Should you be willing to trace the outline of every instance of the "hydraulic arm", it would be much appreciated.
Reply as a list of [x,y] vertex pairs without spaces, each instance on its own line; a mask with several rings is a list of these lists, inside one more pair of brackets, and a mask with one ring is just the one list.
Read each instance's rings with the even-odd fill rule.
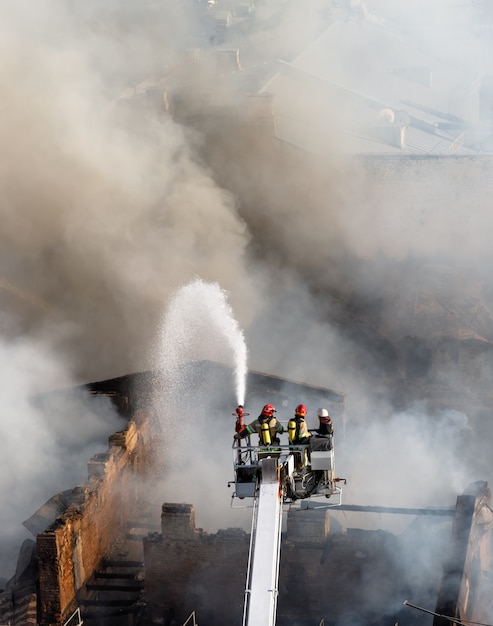
[[[326,499],[336,495],[337,501],[332,506],[338,506],[341,502],[342,488],[338,485],[341,481],[345,483],[345,479],[337,478],[335,473],[334,452],[331,438],[312,436],[309,444],[283,445],[277,442],[272,446],[264,441],[260,446],[252,446],[249,439],[240,436],[235,438],[233,446],[234,481],[235,489],[231,500],[253,498],[253,512],[243,617],[243,626],[275,626],[278,596],[278,587],[283,504],[289,506],[297,501],[319,497]],[[243,406],[236,409],[237,420],[235,431],[240,434],[243,430]]]
[[249,562],[245,595],[243,626],[274,626],[276,618],[281,535],[282,513],[281,493],[278,462],[276,458],[261,459],[261,477],[257,497],[255,498],[250,547]]

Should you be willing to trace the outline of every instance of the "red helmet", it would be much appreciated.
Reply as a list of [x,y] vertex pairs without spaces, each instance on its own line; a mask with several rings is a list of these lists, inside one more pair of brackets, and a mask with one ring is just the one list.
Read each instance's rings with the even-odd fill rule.
[[295,410],[295,415],[305,417],[307,413],[307,409],[305,405],[303,404],[301,404],[297,406]]
[[261,414],[263,416],[272,417],[276,411],[275,407],[271,404],[266,404],[263,408]]

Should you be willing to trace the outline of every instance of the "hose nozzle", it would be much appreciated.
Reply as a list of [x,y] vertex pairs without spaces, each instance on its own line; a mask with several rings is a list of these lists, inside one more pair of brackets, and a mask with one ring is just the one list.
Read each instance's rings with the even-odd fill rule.
[[236,412],[231,415],[236,415],[236,421],[235,428],[236,432],[239,432],[243,427],[243,417],[249,415],[249,413],[245,413],[243,405],[238,405],[238,406],[235,411]]

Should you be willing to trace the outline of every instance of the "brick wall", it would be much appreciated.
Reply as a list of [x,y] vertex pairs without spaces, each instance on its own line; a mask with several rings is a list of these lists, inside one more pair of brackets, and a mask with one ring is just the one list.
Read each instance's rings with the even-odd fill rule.
[[149,438],[153,437],[151,421],[144,412],[138,411],[130,421],[127,430],[111,435],[109,451],[96,456],[88,463],[89,481],[75,491],[72,504],[49,528],[37,535],[37,550],[39,566],[39,589],[40,607],[39,622],[41,626],[59,625],[74,610],[76,594],[92,574],[118,535],[124,532],[126,522],[133,517],[144,495],[140,490],[142,482],[138,481],[152,469],[153,461],[149,454]]
[[[373,603],[372,598],[381,598],[386,587],[390,599],[396,594],[393,585],[395,573],[392,555],[395,549],[395,539],[391,534],[380,531],[366,531],[354,529],[344,533],[340,532],[329,534],[326,541],[283,541],[281,549],[281,560],[279,585],[278,624],[309,623],[318,624],[323,619],[328,623],[346,619],[348,623],[371,623],[371,618],[382,617],[382,606]],[[378,594],[371,594],[372,585],[378,590]],[[309,510],[301,513],[309,518]]]
[[[392,556],[396,548],[396,539],[392,534],[379,531],[353,531],[329,533],[329,515],[328,511],[300,510],[288,515],[288,528],[282,539],[277,622],[280,626],[291,624],[320,623],[321,618],[329,622],[347,615],[353,607],[359,618],[380,616],[382,594],[395,595],[395,564]],[[194,510],[190,504],[164,504],[162,519],[162,532],[149,536],[144,542],[146,612],[141,626],[173,623],[182,624],[194,610],[200,626],[214,626],[218,624],[241,625],[242,619],[250,535],[239,529],[220,530],[215,534],[208,534],[193,528]],[[367,590],[373,586],[378,590],[378,602]]]
[[144,542],[145,581],[145,593],[147,608],[144,624],[165,623],[173,615],[177,623],[183,623],[192,611],[196,611],[199,623],[241,625],[249,543],[249,536],[240,529],[221,530],[212,535],[194,528],[194,507],[187,504],[164,504],[162,514],[162,533],[149,536]]
[[451,616],[465,622],[478,623],[490,623],[492,613],[491,550],[491,530],[493,526],[493,514],[491,508],[491,494],[486,481],[478,481],[469,485],[462,495],[458,496],[451,537],[436,606],[436,615],[433,621],[433,626],[448,626],[452,621],[437,615]]

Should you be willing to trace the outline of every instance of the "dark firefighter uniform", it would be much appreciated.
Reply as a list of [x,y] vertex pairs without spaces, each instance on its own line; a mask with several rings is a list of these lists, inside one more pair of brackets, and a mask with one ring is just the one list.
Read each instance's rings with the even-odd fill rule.
[[274,415],[276,411],[275,406],[268,404],[263,407],[261,414],[257,418],[234,435],[235,439],[241,439],[250,435],[256,432],[259,437],[259,445],[269,445],[274,444],[279,445],[280,441],[278,435],[283,433],[284,430],[282,424],[280,424]]

